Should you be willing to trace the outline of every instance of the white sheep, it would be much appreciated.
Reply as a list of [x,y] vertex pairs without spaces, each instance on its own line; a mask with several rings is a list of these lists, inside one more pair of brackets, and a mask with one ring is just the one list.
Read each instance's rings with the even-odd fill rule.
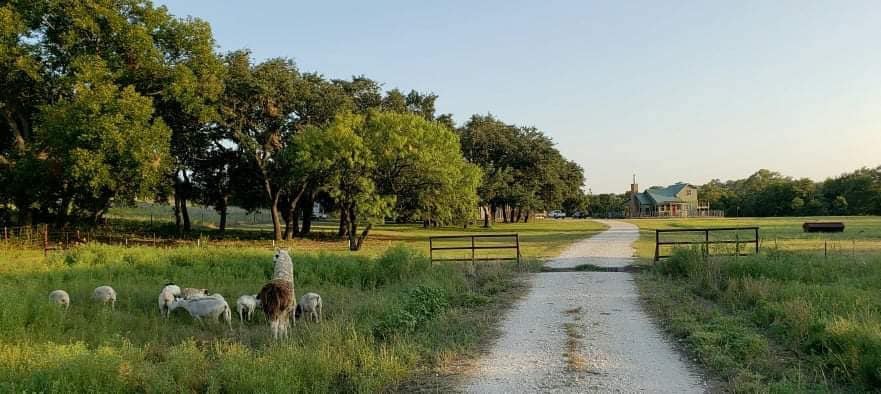
[[301,315],[305,315],[307,321],[310,320],[316,322],[320,322],[322,317],[322,300],[319,294],[310,292],[303,295],[295,310],[295,319],[299,319]]
[[115,303],[117,299],[117,295],[115,290],[109,286],[100,286],[95,288],[93,294],[93,300],[105,304],[109,303],[112,309],[115,309]]
[[180,307],[188,311],[191,316],[196,320],[201,322],[203,317],[205,317],[216,320],[221,318],[228,323],[230,329],[232,329],[231,322],[231,314],[229,306],[225,300],[213,297],[204,297],[193,299],[176,299],[170,305],[169,310],[172,311]]
[[181,297],[185,299],[190,299],[207,296],[208,294],[207,289],[185,288],[183,288],[181,292]]
[[158,299],[158,303],[161,316],[169,317],[170,313],[169,308],[170,304],[177,298],[181,297],[181,288],[173,283],[167,283],[163,288],[159,294]]
[[246,315],[248,321],[251,321],[253,313],[260,304],[256,294],[254,295],[243,295],[238,298],[237,303],[237,309],[240,319],[240,321],[244,322],[244,316]]
[[69,294],[63,290],[55,290],[49,293],[49,297],[51,301],[57,304],[62,305],[67,309],[69,308],[70,300]]

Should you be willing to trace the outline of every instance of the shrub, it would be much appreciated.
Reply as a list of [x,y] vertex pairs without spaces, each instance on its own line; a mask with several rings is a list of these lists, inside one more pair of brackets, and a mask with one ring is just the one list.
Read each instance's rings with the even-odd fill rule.
[[401,307],[387,314],[377,325],[374,330],[375,335],[381,338],[388,338],[397,333],[405,333],[413,331],[425,322],[433,319],[449,306],[446,293],[440,289],[422,286],[405,290],[400,297]]

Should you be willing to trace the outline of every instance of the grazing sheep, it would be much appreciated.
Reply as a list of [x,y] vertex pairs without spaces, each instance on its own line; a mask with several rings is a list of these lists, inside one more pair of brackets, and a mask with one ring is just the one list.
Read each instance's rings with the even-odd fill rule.
[[95,288],[93,294],[93,300],[105,304],[109,303],[112,309],[115,309],[115,303],[117,299],[117,295],[115,290],[109,286],[100,286]]
[[69,294],[63,290],[55,290],[48,294],[51,301],[57,304],[62,305],[67,309],[69,308],[70,300]]
[[274,338],[277,339],[281,336],[287,337],[289,324],[294,315],[294,309],[295,295],[293,279],[293,264],[289,254],[286,250],[277,250],[273,258],[274,266],[274,272],[272,280],[263,286],[258,295],[263,310],[270,322],[270,327]]
[[303,295],[296,307],[295,314],[295,319],[300,319],[302,314],[308,320],[315,322],[320,322],[322,318],[322,300],[319,294],[310,292]]
[[161,316],[169,317],[170,313],[169,307],[172,302],[177,298],[181,296],[181,288],[173,283],[167,283],[163,288],[160,293],[158,297],[158,303]]
[[188,311],[191,316],[196,320],[202,322],[202,318],[205,317],[216,320],[221,318],[228,323],[230,329],[232,329],[231,322],[231,314],[229,306],[225,300],[212,297],[203,297],[194,299],[175,299],[170,305],[169,310],[172,311],[178,308],[183,308]]
[[181,297],[185,299],[190,299],[207,296],[208,294],[207,289],[185,288],[183,288],[181,292]]
[[259,304],[256,293],[255,295],[243,295],[238,298],[237,303],[237,309],[241,322],[245,321],[244,320],[244,315],[247,315],[247,320],[251,321],[253,312]]

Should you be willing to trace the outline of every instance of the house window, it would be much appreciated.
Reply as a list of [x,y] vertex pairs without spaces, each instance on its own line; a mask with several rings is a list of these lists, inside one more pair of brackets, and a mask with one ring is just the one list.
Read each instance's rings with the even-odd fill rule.
[[687,189],[686,191],[686,195],[689,196],[693,195],[692,194],[692,190],[691,189]]

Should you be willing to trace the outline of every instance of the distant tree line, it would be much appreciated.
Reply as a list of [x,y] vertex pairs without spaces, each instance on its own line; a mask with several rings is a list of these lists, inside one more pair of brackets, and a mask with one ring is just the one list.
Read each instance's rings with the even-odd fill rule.
[[[709,202],[711,209],[723,211],[728,217],[808,216],[839,215],[881,215],[881,166],[874,168],[863,168],[818,182],[805,178],[794,178],[766,169],[759,170],[745,179],[722,181],[715,179],[698,187],[699,200]],[[629,208],[630,192],[619,194],[603,194],[591,196],[590,211],[593,216],[621,215]]]
[[708,200],[712,209],[723,210],[727,216],[792,216],[815,215],[881,215],[881,167],[875,168],[863,168],[818,182],[805,178],[798,179],[782,175],[780,173],[763,169],[744,179],[722,182],[716,179],[699,187],[698,194],[701,200]]
[[127,205],[141,198],[173,203],[177,227],[183,232],[191,229],[188,207],[193,202],[214,207],[220,214],[219,230],[224,231],[229,206],[270,210],[276,240],[311,232],[312,208],[315,201],[340,214],[339,236],[348,237],[351,249],[358,249],[374,222],[389,218],[432,225],[468,223],[479,206],[490,226],[496,212],[504,212],[504,221],[528,220],[531,212],[563,206],[585,207],[583,169],[564,159],[549,138],[537,129],[506,124],[490,115],[476,115],[458,129],[449,114],[435,114],[436,94],[382,89],[382,84],[361,75],[343,81],[300,70],[290,59],[278,58],[255,62],[246,49],[218,55],[209,24],[197,18],[175,18],[166,8],[135,0],[12,1],[0,2],[0,206],[0,214],[22,225],[41,222],[64,226],[72,222],[99,222],[113,205]]

